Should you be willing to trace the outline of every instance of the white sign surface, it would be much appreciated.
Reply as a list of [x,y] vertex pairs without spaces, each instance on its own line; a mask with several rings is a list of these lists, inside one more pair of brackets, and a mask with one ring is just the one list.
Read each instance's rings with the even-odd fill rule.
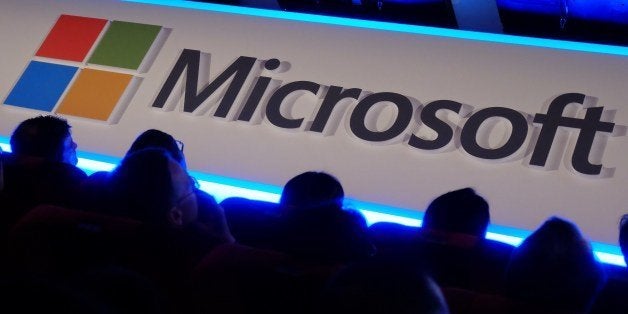
[[[624,136],[628,118],[628,56],[565,50],[349,27],[105,0],[57,1],[9,0],[0,2],[0,40],[3,56],[0,60],[0,135],[8,136],[20,121],[47,111],[28,109],[24,105],[7,103],[20,95],[10,96],[33,61],[77,67],[77,71],[50,112],[59,112],[73,124],[73,134],[81,150],[113,156],[122,156],[136,135],[149,128],[165,130],[184,142],[189,169],[280,186],[293,176],[307,170],[323,170],[338,176],[350,198],[421,211],[437,196],[448,191],[470,186],[489,201],[493,224],[532,230],[553,214],[575,221],[592,240],[616,244],[618,218],[627,210],[628,198],[628,139]],[[126,69],[90,59],[116,21],[161,26],[139,68]],[[36,55],[61,15],[107,20],[83,61],[62,60]],[[71,110],[70,94],[80,76],[94,70],[131,76],[109,117],[103,119],[83,118],[81,109]],[[195,76],[197,82],[196,91],[186,86]],[[320,112],[333,107],[327,118]]]

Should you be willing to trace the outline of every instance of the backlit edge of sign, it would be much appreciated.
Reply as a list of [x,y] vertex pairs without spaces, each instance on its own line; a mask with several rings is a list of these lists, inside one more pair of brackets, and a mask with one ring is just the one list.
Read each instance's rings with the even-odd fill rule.
[[[277,203],[281,193],[281,187],[266,184],[191,171],[191,175],[197,179],[201,189],[213,195],[218,202],[228,197],[239,197]],[[347,205],[360,211],[365,217],[369,225],[378,222],[387,221],[415,227],[421,226],[423,213],[415,210],[399,208],[350,199],[345,201]],[[99,171],[112,171],[121,159],[119,158],[79,151],[77,153],[79,161],[77,166],[89,174]],[[490,225],[485,238],[517,246],[532,232],[510,227],[494,225]],[[590,242],[595,254],[599,261],[609,264],[627,267],[619,246],[598,242]],[[0,148],[5,152],[11,152],[9,138],[0,136]]]
[[506,44],[528,46],[573,51],[624,56],[628,56],[628,47],[568,41],[489,33],[423,26],[366,20],[301,13],[278,10],[253,8],[182,0],[120,0],[124,2],[129,2],[199,10],[277,19],[361,28],[424,35]]

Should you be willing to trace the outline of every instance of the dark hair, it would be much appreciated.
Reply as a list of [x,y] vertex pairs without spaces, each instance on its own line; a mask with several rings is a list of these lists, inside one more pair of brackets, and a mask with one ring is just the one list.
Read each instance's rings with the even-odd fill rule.
[[70,126],[65,119],[50,115],[48,116],[40,116],[26,120],[19,124],[12,134],[10,141],[12,152],[17,155],[24,155],[44,158],[51,161],[62,161],[64,150],[63,144],[65,139],[70,135]]
[[301,257],[325,260],[336,260],[347,261],[365,258],[373,254],[373,248],[366,234],[366,221],[360,212],[343,209],[344,192],[340,183],[335,177],[323,172],[306,172],[293,177],[285,186],[280,200],[281,214],[281,223],[278,229],[281,235],[278,240],[280,249]]
[[596,260],[588,243],[582,236],[577,227],[573,224],[560,218],[552,217],[533,233],[518,247],[514,249],[507,269],[505,278],[506,290],[509,296],[525,301],[555,308],[584,311],[588,309],[602,285],[605,277],[602,268]]
[[118,167],[112,173],[110,182],[115,201],[114,214],[135,219],[142,221],[163,224],[167,222],[167,214],[176,201],[169,166],[169,161],[174,161],[168,152],[162,149],[150,148],[132,153],[126,156]]
[[490,219],[488,203],[471,188],[465,188],[446,193],[433,200],[426,210],[423,220],[423,227],[430,229],[441,230],[451,232],[463,233],[481,237],[485,235]]
[[296,176],[288,181],[285,186],[281,195],[280,204],[284,207],[297,207],[302,209],[324,207],[331,205],[341,208],[344,197],[344,191],[340,183],[335,177],[323,172],[306,172]]
[[154,129],[150,129],[145,131],[136,138],[127,152],[127,155],[140,150],[148,148],[161,148],[168,152],[174,160],[181,164],[184,159],[183,153],[180,150],[174,137],[169,134],[159,130]]

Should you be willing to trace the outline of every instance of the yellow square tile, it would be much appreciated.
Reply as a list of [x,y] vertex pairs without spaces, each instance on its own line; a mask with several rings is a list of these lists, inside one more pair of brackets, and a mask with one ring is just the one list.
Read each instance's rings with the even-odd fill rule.
[[107,121],[111,115],[133,77],[132,75],[91,69],[83,69],[80,73],[56,111],[57,113],[61,114],[105,121]]

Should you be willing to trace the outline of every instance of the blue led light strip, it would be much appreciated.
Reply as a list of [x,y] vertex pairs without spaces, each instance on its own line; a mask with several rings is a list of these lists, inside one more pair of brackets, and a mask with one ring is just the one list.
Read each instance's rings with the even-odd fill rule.
[[277,19],[361,28],[368,29],[425,35],[497,43],[527,46],[593,53],[628,56],[628,47],[556,40],[488,33],[422,26],[336,17],[276,10],[252,8],[181,0],[121,0],[121,1],[199,10]]
[[[229,197],[240,197],[278,203],[281,192],[281,187],[192,171],[189,173],[196,178],[201,189],[213,195],[218,202]],[[369,225],[374,223],[383,221],[392,222],[415,227],[421,226],[423,213],[413,210],[393,207],[356,200],[346,200],[346,206],[357,209],[365,216]],[[103,155],[84,152],[78,152],[79,162],[77,166],[89,174],[98,171],[112,171],[121,159]],[[491,225],[488,230],[486,238],[517,246],[532,232],[519,229],[501,226]],[[626,267],[620,248],[616,246],[592,241],[592,246],[597,257],[602,262],[614,265]],[[8,138],[0,136],[0,148],[7,153],[11,151]]]

